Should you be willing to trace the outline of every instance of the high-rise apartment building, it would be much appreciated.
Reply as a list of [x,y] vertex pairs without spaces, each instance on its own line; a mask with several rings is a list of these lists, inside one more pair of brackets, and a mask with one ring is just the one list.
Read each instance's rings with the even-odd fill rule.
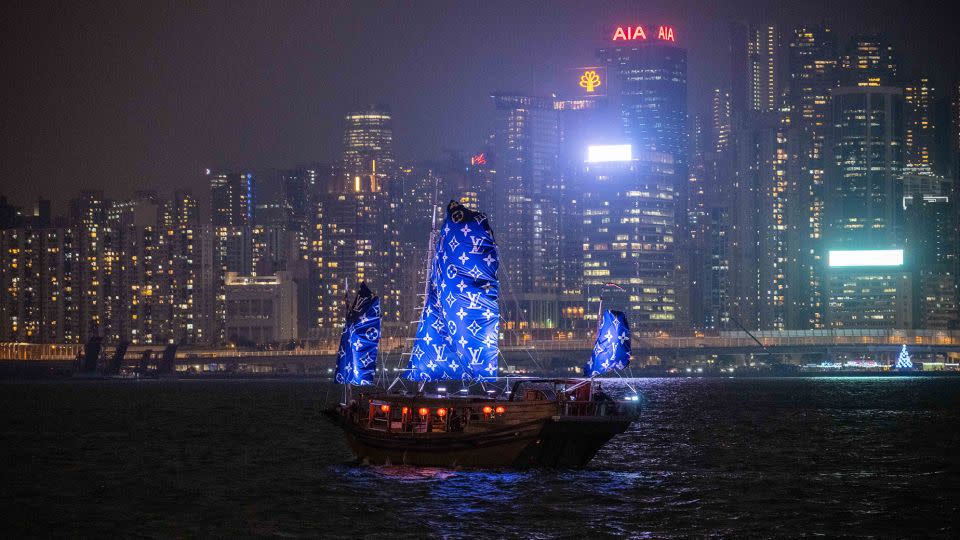
[[162,234],[165,239],[164,252],[167,288],[167,300],[170,304],[172,315],[172,336],[177,342],[202,343],[208,340],[200,324],[200,273],[201,263],[200,242],[201,226],[197,201],[189,192],[176,190],[164,206],[162,216]]
[[769,113],[777,110],[781,92],[780,85],[782,65],[779,57],[781,52],[779,31],[776,26],[769,24],[762,25],[750,25],[748,32],[747,49],[748,103],[751,111]]
[[107,217],[108,204],[101,191],[84,191],[70,204],[73,242],[76,255],[76,265],[74,269],[73,285],[80,295],[76,300],[78,325],[77,336],[80,341],[85,341],[94,336],[103,336],[109,320],[110,288],[113,283],[113,262],[116,256],[109,244],[111,233]]
[[360,282],[364,282],[381,297],[386,331],[401,320],[399,309],[400,281],[399,199],[393,196],[399,187],[393,148],[392,115],[386,106],[373,106],[345,115],[344,144],[340,168],[336,172],[341,176],[320,191],[316,214],[323,221],[317,221],[322,239],[322,250],[312,266],[319,271],[321,289],[318,295],[317,320],[325,325],[322,331],[336,331],[342,323],[342,307],[344,299],[353,292]]
[[72,243],[72,230],[65,228],[46,227],[36,228],[27,226],[0,230],[0,322],[0,340],[9,342],[68,343],[78,341],[76,302],[79,291],[74,288],[72,281],[74,275],[75,259]]
[[206,175],[210,185],[211,193],[211,223],[216,227],[227,226],[252,226],[254,205],[253,196],[253,174],[244,172],[235,172],[213,171],[208,169]]
[[719,153],[723,153],[729,149],[732,125],[732,119],[731,100],[730,93],[719,88],[715,88],[712,93],[711,108],[711,118],[709,151]]
[[822,242],[824,199],[825,195],[824,178],[827,157],[826,138],[831,127],[829,122],[830,104],[833,89],[838,86],[837,53],[836,42],[831,29],[824,25],[794,27],[789,47],[789,87],[788,100],[793,126],[788,135],[796,149],[795,165],[792,169],[798,185],[797,195],[791,206],[803,242],[798,246],[797,257],[800,274],[791,284],[795,291],[794,299],[799,310],[802,328],[820,328],[824,327],[823,272],[825,259]]

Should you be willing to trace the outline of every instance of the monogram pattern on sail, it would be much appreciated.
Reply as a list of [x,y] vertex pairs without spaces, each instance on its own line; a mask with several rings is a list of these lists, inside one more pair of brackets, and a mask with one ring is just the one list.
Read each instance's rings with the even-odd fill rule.
[[614,369],[619,370],[626,368],[631,358],[630,330],[625,314],[619,311],[605,310],[590,360],[584,365],[584,374],[590,377],[600,375]]
[[348,312],[338,351],[335,381],[341,384],[370,385],[374,383],[377,353],[381,329],[381,320],[380,299],[371,292],[364,283],[361,283],[359,290]]
[[453,200],[448,206],[446,218],[438,236],[429,273],[427,295],[415,338],[407,373],[407,379],[422,381],[458,379],[468,382],[496,379],[499,350],[499,309],[498,305],[499,287],[497,276],[499,257],[492,231],[485,215],[471,210]]

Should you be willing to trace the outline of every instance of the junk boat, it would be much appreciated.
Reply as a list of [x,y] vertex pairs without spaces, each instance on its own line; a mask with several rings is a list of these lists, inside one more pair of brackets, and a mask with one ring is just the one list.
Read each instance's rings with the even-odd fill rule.
[[[505,385],[497,376],[499,351],[498,250],[486,216],[451,200],[442,229],[433,229],[424,304],[404,376],[385,389],[374,384],[381,315],[379,299],[363,283],[348,310],[338,352],[336,382],[344,385],[344,400],[324,413],[343,429],[349,445],[361,463],[456,467],[582,467],[614,436],[624,432],[639,414],[639,399],[635,394],[617,400],[603,390],[598,375],[625,368],[630,359],[630,330],[623,312],[603,311],[591,357],[584,367],[585,379],[521,379]],[[415,389],[394,390],[398,383],[414,385]],[[448,394],[446,387],[458,383],[462,388]],[[479,385],[483,395],[469,394]]]

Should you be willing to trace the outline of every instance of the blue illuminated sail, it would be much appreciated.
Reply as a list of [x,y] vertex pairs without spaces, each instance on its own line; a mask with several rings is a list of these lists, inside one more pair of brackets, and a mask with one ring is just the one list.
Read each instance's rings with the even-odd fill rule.
[[590,360],[584,365],[584,372],[587,376],[591,377],[603,374],[613,369],[623,369],[629,364],[631,356],[630,329],[625,315],[621,311],[605,310]]
[[375,296],[364,283],[361,283],[355,299],[348,312],[338,351],[337,369],[335,381],[342,384],[363,385],[372,385],[374,381],[377,354],[381,328],[380,298]]
[[497,278],[499,256],[492,230],[485,215],[471,210],[454,200],[448,205],[446,218],[439,232],[430,269],[427,296],[411,354],[407,378],[423,381],[451,379],[470,381],[493,380],[497,375],[499,350],[499,282]]

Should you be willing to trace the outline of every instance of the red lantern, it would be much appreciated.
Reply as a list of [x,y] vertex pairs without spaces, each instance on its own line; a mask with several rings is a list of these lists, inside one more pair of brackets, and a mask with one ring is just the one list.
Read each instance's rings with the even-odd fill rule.
[[429,414],[429,410],[426,408],[420,408],[418,412],[419,412],[420,416],[426,416]]
[[444,408],[440,408],[438,409],[437,410],[437,415],[442,418],[442,417],[446,416],[447,412],[448,411]]
[[390,406],[386,404],[380,406],[380,408],[382,412],[387,413],[390,411]]
[[493,411],[493,408],[490,406],[484,406],[482,410],[484,414],[490,415]]
[[407,415],[409,411],[409,408],[407,407],[402,407],[402,413],[403,415]]
[[499,406],[495,408],[497,414],[503,414],[505,413],[505,409],[503,406]]

